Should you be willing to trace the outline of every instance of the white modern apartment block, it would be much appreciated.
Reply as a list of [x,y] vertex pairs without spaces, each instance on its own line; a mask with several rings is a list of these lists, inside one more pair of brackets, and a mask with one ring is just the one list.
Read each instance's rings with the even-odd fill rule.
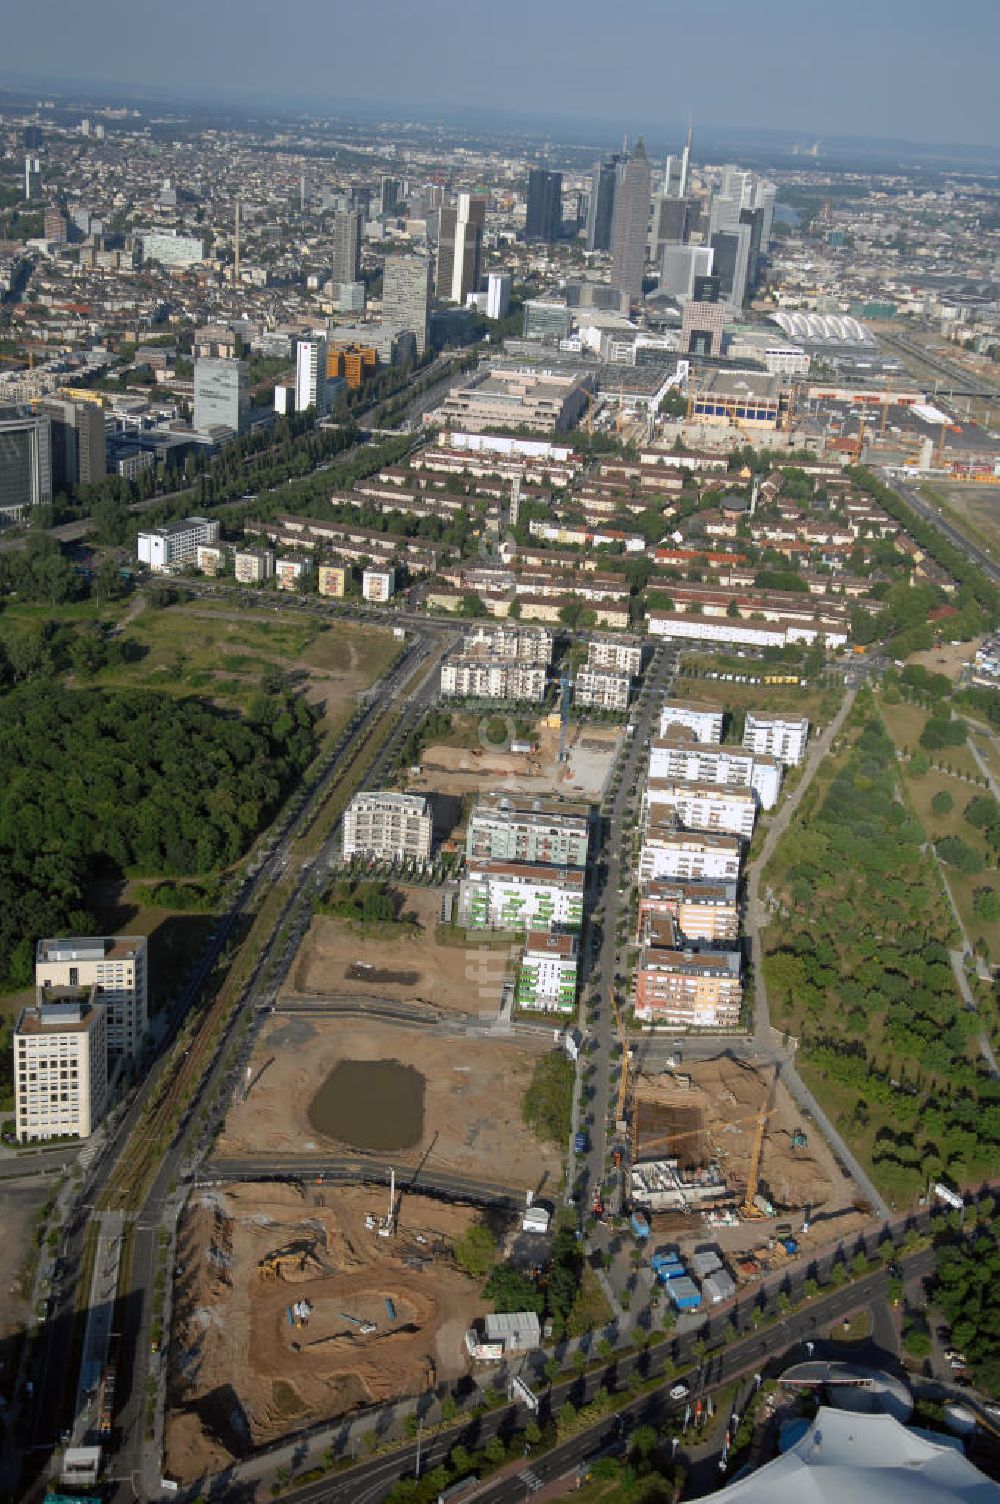
[[395,571],[391,568],[372,568],[363,570],[362,583],[362,592],[364,599],[374,602],[385,603],[389,601],[395,592]]
[[742,745],[757,754],[769,756],[787,766],[798,766],[805,753],[809,731],[809,721],[804,718],[785,719],[780,717],[760,716],[747,711]]
[[588,641],[586,667],[590,669],[606,669],[634,677],[641,673],[642,657],[642,643],[634,638],[612,635],[591,637]]
[[639,882],[648,882],[663,878],[727,881],[735,881],[739,876],[742,845],[740,838],[729,835],[684,831],[666,827],[654,827],[647,832],[642,845],[639,866]]
[[554,639],[552,631],[544,627],[502,622],[496,625],[479,623],[463,633],[463,647],[467,652],[486,651],[492,658],[546,666],[551,663]]
[[89,1137],[103,1115],[107,1101],[108,1065],[107,1017],[105,1007],[97,999],[97,988],[93,987],[39,988],[36,1006],[22,1009],[13,1032],[16,1137],[20,1143],[66,1136]]
[[506,863],[497,861],[478,864],[469,868],[461,886],[460,911],[467,927],[518,930],[547,930],[555,926],[577,931],[582,927],[585,876],[583,869],[548,867],[538,864]]
[[672,727],[682,727],[691,731],[699,743],[720,744],[722,740],[724,713],[713,707],[701,707],[684,703],[667,701],[661,707],[659,733],[660,738],[671,738],[673,734]]
[[609,668],[591,668],[589,664],[576,671],[574,683],[574,704],[580,707],[625,711],[629,703],[631,691],[631,676],[627,673],[621,673]]
[[147,531],[139,531],[137,538],[137,555],[139,562],[146,564],[154,574],[182,568],[187,564],[196,565],[199,547],[217,545],[220,533],[219,521],[193,515],[179,522],[166,524]]
[[424,796],[392,792],[364,791],[355,795],[345,811],[343,830],[343,853],[345,860],[357,855],[383,860],[410,858],[426,861],[431,855],[433,822],[430,804]]
[[445,660],[441,669],[441,697],[494,699],[500,701],[526,701],[538,703],[544,700],[546,685],[546,671],[544,667],[516,662],[469,657],[458,657]]
[[152,229],[135,232],[141,243],[143,260],[153,260],[165,266],[185,267],[197,264],[205,259],[206,243],[204,237],[186,235],[170,229]]
[[327,411],[327,342],[325,337],[298,341],[296,349],[295,409],[299,413],[311,407],[321,416]]
[[713,784],[701,784],[649,779],[644,796],[646,822],[650,827],[673,819],[689,830],[717,832],[740,836],[748,840],[752,837],[757,811],[757,801],[752,790]]
[[516,1000],[519,1007],[550,1012],[570,1013],[575,1008],[577,980],[577,943],[574,935],[536,931],[528,933],[517,982]]
[[234,554],[234,571],[237,582],[244,583],[263,583],[274,575],[275,559],[273,550],[261,549],[238,549]]
[[107,1051],[111,1062],[124,1058],[133,1059],[139,1055],[148,1023],[148,943],[145,936],[109,936],[39,940],[36,948],[35,983],[37,988],[98,987],[97,998],[107,1011]]
[[780,790],[782,767],[771,758],[739,748],[706,743],[693,743],[669,736],[653,742],[650,750],[649,779],[678,780],[688,782],[753,788],[757,792],[762,808],[771,809],[776,804]]

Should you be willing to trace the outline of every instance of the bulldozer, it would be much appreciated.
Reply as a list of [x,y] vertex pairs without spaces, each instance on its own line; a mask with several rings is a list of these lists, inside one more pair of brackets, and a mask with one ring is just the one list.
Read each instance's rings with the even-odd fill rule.
[[295,1272],[301,1273],[309,1262],[319,1263],[315,1253],[316,1241],[298,1240],[271,1251],[258,1261],[257,1266],[260,1279],[283,1278],[287,1268],[294,1268]]

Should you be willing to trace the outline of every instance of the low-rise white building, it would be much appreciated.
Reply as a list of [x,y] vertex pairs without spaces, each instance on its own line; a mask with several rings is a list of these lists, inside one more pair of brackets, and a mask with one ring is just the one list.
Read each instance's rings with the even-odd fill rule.
[[809,731],[809,721],[805,718],[785,718],[774,716],[763,716],[747,711],[742,745],[757,754],[769,756],[788,766],[798,766],[805,753]]
[[500,701],[524,701],[539,703],[544,700],[546,685],[546,668],[540,665],[507,660],[476,657],[452,657],[443,662],[441,670],[441,696],[446,697],[494,699]]
[[379,603],[387,603],[395,593],[395,572],[393,568],[370,568],[363,571],[362,582],[362,592],[364,599]]
[[642,657],[642,643],[638,638],[602,634],[587,639],[587,669],[607,669],[633,677],[641,673]]
[[463,647],[467,655],[473,656],[481,652],[488,654],[490,658],[516,661],[546,667],[551,663],[554,639],[552,631],[542,626],[534,626],[511,622],[477,623],[463,633]]
[[754,646],[758,647],[773,646],[783,647],[795,643],[813,644],[820,641],[832,650],[847,645],[848,632],[839,623],[790,621],[780,619],[766,623],[747,621],[725,617],[662,612],[653,610],[648,613],[649,632],[653,635],[669,639]]
[[137,538],[137,555],[139,562],[147,565],[152,572],[159,573],[181,569],[187,564],[196,565],[199,547],[217,544],[220,533],[220,522],[203,517],[193,516],[175,523],[168,523],[146,531],[139,531]]
[[422,795],[383,791],[363,791],[354,796],[344,813],[343,830],[343,855],[345,860],[357,855],[372,857],[378,860],[396,860],[406,858],[425,860],[430,857],[432,846],[433,818],[428,799]]
[[517,981],[516,1000],[519,1007],[550,1012],[572,1013],[576,1002],[577,972],[577,941],[575,935],[529,930]]
[[680,727],[691,731],[699,743],[720,744],[722,740],[724,717],[724,712],[712,706],[700,706],[680,702],[666,701],[661,708],[659,726],[659,737],[668,739],[677,736],[673,728]]
[[461,885],[460,909],[467,927],[518,930],[547,930],[557,925],[564,929],[579,930],[582,925],[585,875],[583,869],[494,861],[470,865]]
[[595,708],[618,711],[627,711],[631,693],[631,679],[628,673],[624,673],[608,668],[584,666],[576,672],[574,684],[574,704],[582,708]]
[[36,1006],[21,1010],[13,1032],[16,1137],[20,1143],[60,1137],[90,1137],[106,1109],[108,1084],[107,1017],[104,1005],[97,998],[96,984],[88,986],[39,988]]

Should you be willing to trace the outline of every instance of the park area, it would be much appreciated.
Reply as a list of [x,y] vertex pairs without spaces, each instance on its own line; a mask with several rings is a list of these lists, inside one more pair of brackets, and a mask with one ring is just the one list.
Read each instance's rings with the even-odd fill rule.
[[[560,1176],[560,1154],[553,1145],[542,1143],[526,1125],[521,1108],[538,1060],[551,1053],[551,1035],[522,1039],[469,1036],[461,1026],[426,1026],[355,1016],[307,1016],[274,1014],[261,1032],[251,1062],[249,1094],[230,1109],[217,1150],[220,1158],[352,1154],[368,1151],[391,1157],[398,1168],[417,1167],[468,1177],[485,1185],[553,1193]],[[365,1080],[353,1066],[368,1065]]]
[[376,1220],[386,1211],[386,1194],[365,1189],[250,1183],[193,1193],[178,1231],[173,1322],[165,1431],[166,1473],[186,1484],[287,1433],[401,1395],[419,1393],[466,1371],[465,1331],[488,1308],[481,1297],[482,1281],[464,1274],[452,1257],[453,1244],[477,1218],[471,1209],[407,1193],[401,1198],[393,1236],[380,1237]]

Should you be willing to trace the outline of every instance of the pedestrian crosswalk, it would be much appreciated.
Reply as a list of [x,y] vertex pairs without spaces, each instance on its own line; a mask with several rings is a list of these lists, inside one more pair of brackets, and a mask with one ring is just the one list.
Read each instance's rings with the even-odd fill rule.
[[543,1486],[542,1480],[530,1469],[526,1469],[517,1475],[519,1480],[525,1487],[532,1494],[540,1490]]

